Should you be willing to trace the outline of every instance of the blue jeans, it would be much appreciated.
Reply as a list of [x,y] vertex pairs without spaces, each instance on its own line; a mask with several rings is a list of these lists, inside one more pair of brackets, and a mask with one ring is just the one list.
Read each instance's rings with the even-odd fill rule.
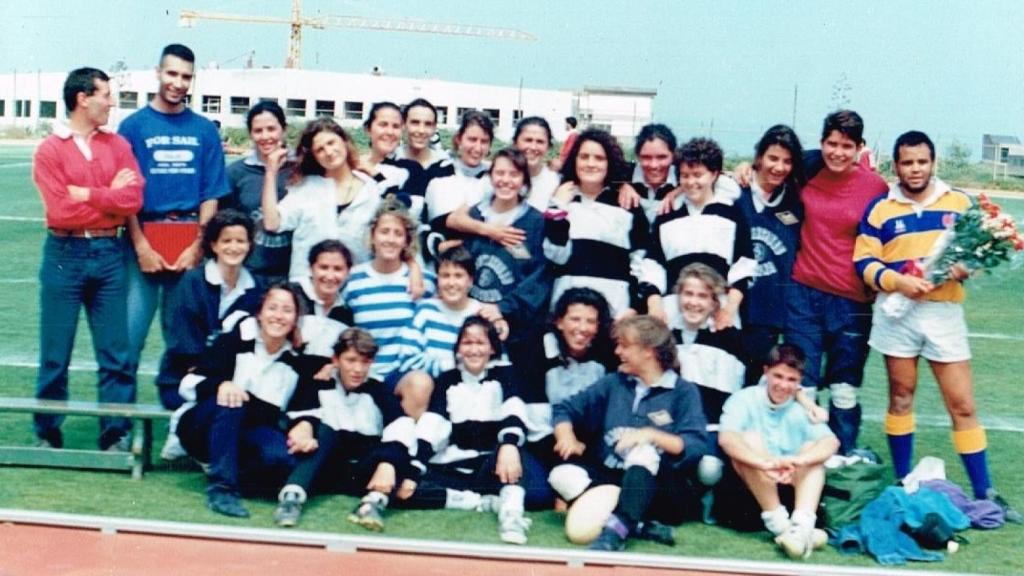
[[[130,369],[133,375],[137,373],[142,351],[145,346],[147,336],[158,306],[161,312],[160,317],[161,332],[164,343],[169,342],[169,333],[176,308],[174,292],[184,273],[165,271],[154,273],[145,273],[141,271],[133,244],[128,238],[125,253],[125,267],[127,271],[127,293],[129,356]],[[160,366],[156,380],[160,401],[165,408],[172,410],[176,409],[184,402],[178,393],[180,376],[175,377],[170,365],[170,360],[165,350],[161,357]]]
[[[788,322],[785,332],[785,342],[798,345],[804,352],[807,359],[803,377],[804,387],[821,388],[837,383],[846,383],[859,388],[863,379],[864,366],[868,355],[868,337],[870,333],[872,314],[871,305],[821,291],[794,281],[786,285]],[[822,373],[823,355],[827,359]]]
[[277,427],[256,420],[259,411],[251,409],[251,404],[246,403],[242,407],[232,408],[217,405],[215,396],[200,402],[182,415],[176,431],[189,455],[208,463],[207,480],[210,487],[232,491],[243,490],[257,492],[276,491],[298,462],[288,451],[286,433]]
[[[814,289],[793,281],[786,288],[788,321],[785,337],[786,342],[800,346],[806,354],[806,363],[803,377],[805,386],[813,390],[842,383],[858,388],[862,385],[864,367],[868,354],[868,341],[872,320],[871,305]],[[853,406],[839,406],[833,394],[829,409],[829,426],[840,441],[840,454],[847,455],[855,448],[860,427],[862,410],[854,397]],[[822,374],[822,357],[828,357]]]
[[[127,331],[126,279],[122,241],[117,238],[67,238],[46,236],[40,273],[40,352],[35,397],[43,399],[66,400],[68,396],[68,374],[80,310],[84,304],[98,367],[98,399],[102,402],[133,403],[136,398],[136,382],[130,359]],[[131,422],[124,418],[102,417],[100,421],[99,447],[106,448],[130,430]],[[60,445],[59,429],[64,416],[36,414],[34,418],[35,435]]]

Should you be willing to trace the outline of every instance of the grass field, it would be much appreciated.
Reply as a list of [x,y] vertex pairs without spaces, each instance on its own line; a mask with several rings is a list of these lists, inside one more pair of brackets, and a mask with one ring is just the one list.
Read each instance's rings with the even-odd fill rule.
[[[982,420],[989,429],[990,457],[996,483],[1012,503],[1024,508],[1024,463],[1018,459],[1024,444],[1024,353],[1023,270],[1005,268],[995,275],[972,281],[967,309],[972,336],[976,393]],[[272,500],[249,500],[252,520],[237,522],[206,511],[203,499],[204,478],[197,468],[160,464],[141,482],[132,482],[127,474],[6,467],[0,470],[0,507],[262,527],[271,527]],[[41,203],[30,181],[30,148],[0,147],[0,187],[6,200],[0,208],[0,343],[0,395],[32,396],[38,348],[38,265],[44,232]],[[670,549],[644,543],[630,544],[632,551],[782,561],[763,534],[738,534],[721,528],[690,524],[677,528],[678,547]],[[968,532],[972,543],[942,563],[910,566],[963,573],[1024,574],[1024,557],[1018,545],[1024,533],[1018,525],[991,532]],[[498,543],[494,517],[453,512],[405,512],[388,514],[386,535]],[[949,478],[966,485],[960,464],[951,449],[945,412],[933,381],[926,376],[919,387],[917,457],[931,454],[946,459]],[[862,396],[867,420],[861,442],[886,453],[880,422],[885,406],[885,377],[878,355],[871,354]],[[313,499],[306,507],[302,527],[309,530],[359,533],[343,519],[356,500],[337,496]],[[83,320],[79,328],[71,385],[73,397],[86,399],[95,397],[94,365],[88,333]],[[569,547],[562,534],[560,517],[552,513],[533,513],[532,545]],[[0,415],[0,444],[30,444],[33,440],[29,418],[23,415]],[[158,331],[153,330],[145,353],[139,389],[140,401],[155,402],[152,373],[160,346]],[[69,419],[63,427],[69,447],[93,447],[98,426],[94,419]],[[877,566],[867,557],[845,558],[830,550],[816,554],[813,561],[857,566]],[[1020,221],[1024,219],[1024,199],[1002,202]]]

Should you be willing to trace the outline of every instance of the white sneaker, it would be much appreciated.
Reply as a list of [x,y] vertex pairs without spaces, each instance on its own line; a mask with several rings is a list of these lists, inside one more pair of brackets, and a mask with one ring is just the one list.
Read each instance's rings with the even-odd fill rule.
[[481,500],[476,509],[476,511],[486,513],[499,513],[501,504],[500,496],[487,494],[481,496]]
[[188,454],[182,446],[178,437],[174,432],[169,432],[166,439],[165,443],[162,448],[160,454],[161,459],[168,461],[174,461],[188,456]]
[[502,541],[511,544],[522,545],[527,543],[527,533],[532,523],[530,519],[525,517],[522,511],[506,511],[499,514],[499,536]]
[[799,526],[794,525],[775,538],[775,542],[789,558],[795,560],[808,558],[812,550],[810,534]]

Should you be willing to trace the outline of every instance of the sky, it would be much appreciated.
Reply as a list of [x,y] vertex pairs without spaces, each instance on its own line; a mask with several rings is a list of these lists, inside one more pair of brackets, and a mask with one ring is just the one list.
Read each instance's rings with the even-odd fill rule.
[[[303,12],[309,16],[334,14],[415,19],[518,28],[539,37],[535,43],[339,29],[304,29],[304,68],[363,73],[378,65],[387,75],[571,90],[585,86],[620,86],[657,89],[655,120],[670,125],[682,141],[696,135],[715,137],[729,153],[749,154],[760,133],[777,122],[794,125],[805,144],[817,143],[822,117],[842,104],[859,111],[865,120],[868,145],[887,151],[899,133],[915,128],[930,133],[942,152],[955,139],[967,145],[978,158],[983,133],[1024,135],[1024,3],[1017,0],[863,0],[859,2],[792,0],[633,0],[629,2],[560,0],[475,1],[435,0],[303,0]],[[242,67],[251,50],[257,66],[281,66],[287,53],[288,26],[201,21],[192,29],[177,26],[181,9],[287,18],[291,0],[35,0],[8,3],[0,23],[0,71],[54,71],[89,65],[107,69],[120,60],[132,69],[153,67],[164,44],[181,41],[196,50],[198,66]]]

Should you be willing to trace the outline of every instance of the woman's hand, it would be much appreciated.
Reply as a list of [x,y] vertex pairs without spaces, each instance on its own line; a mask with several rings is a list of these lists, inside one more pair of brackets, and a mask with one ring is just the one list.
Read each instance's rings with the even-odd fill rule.
[[287,445],[289,454],[306,454],[315,451],[318,447],[318,442],[314,435],[311,423],[307,421],[302,421],[297,424],[288,432]]
[[288,150],[282,146],[282,147],[273,151],[266,155],[265,166],[266,174],[276,176],[287,160]]
[[372,477],[366,486],[367,490],[379,492],[385,494],[390,494],[394,488],[396,483],[396,471],[393,465],[386,462],[382,462],[377,467]]
[[236,408],[240,407],[249,400],[249,395],[245,390],[235,384],[231,381],[224,381],[219,386],[217,390],[217,405],[231,408]]
[[511,444],[503,444],[498,452],[495,473],[503,484],[516,484],[522,478],[522,470],[521,459],[518,447]]

